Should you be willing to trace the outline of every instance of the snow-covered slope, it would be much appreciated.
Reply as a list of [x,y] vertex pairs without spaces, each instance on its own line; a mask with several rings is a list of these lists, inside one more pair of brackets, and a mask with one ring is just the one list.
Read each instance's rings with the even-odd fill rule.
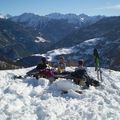
[[53,49],[55,50],[49,51],[45,54],[35,54],[31,56],[43,56],[47,57],[50,61],[52,60],[53,61],[56,56],[61,55],[68,55],[69,57],[69,54],[72,54],[72,58],[70,59],[77,59],[81,57],[82,55],[83,57],[82,53],[83,54],[87,56],[91,54],[92,54],[92,53],[94,46],[103,40],[102,38],[95,38],[87,40],[83,42],[81,42],[81,43],[71,47],[67,48]]
[[[41,78],[38,80],[29,77],[25,79],[13,79],[13,75],[25,75],[25,73],[31,69],[23,69],[11,71],[12,70],[6,71],[1,71],[0,74],[0,120],[7,120],[5,119],[14,120],[67,120],[119,120],[120,116],[120,72],[113,71],[102,69],[103,71],[103,78],[104,80],[101,87],[97,88],[89,87],[91,88],[87,90],[83,90],[83,94],[78,95],[70,91],[69,92],[68,94],[61,94],[61,89],[59,82],[60,84],[63,80],[64,79],[60,79],[56,81],[52,84],[49,84],[49,80],[44,78]],[[96,72],[95,74],[94,68],[88,68],[88,73],[93,77],[96,79]],[[67,67],[67,70],[73,70],[72,66],[71,69]]]
[[[58,58],[60,55],[64,55],[64,56],[67,62],[68,61],[74,61],[74,63],[80,59],[84,59],[86,62],[87,66],[92,66],[94,65],[93,56],[93,52],[94,48],[98,48],[96,49],[98,50],[101,62],[101,66],[103,67],[110,68],[110,65],[113,65],[114,58],[109,58],[106,54],[112,44],[111,41],[103,39],[105,38],[103,37],[99,37],[101,38],[94,38],[86,40],[78,44],[71,47],[66,48],[62,48],[56,49],[49,51],[45,54],[36,54],[31,56],[43,56],[47,58],[48,60],[56,62],[57,60],[58,62]],[[114,68],[111,69],[119,68],[119,63],[117,66],[116,64]],[[114,53],[110,55],[115,55],[115,53]],[[116,42],[115,44],[120,44]],[[114,56],[116,57],[119,55]],[[114,40],[113,43],[114,45]],[[112,47],[114,46],[111,46]]]

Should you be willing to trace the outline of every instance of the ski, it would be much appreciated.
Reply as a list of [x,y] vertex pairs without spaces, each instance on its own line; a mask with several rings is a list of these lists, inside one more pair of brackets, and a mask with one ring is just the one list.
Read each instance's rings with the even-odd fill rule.
[[103,82],[102,76],[102,72],[100,68],[100,59],[97,49],[95,48],[93,52],[94,59],[95,67],[95,71],[97,71],[97,79],[102,82]]
[[98,69],[96,70],[97,72],[97,77],[98,81],[100,79],[99,75],[100,77],[100,73]]
[[100,81],[103,82],[102,74],[102,70],[99,68],[100,77]]

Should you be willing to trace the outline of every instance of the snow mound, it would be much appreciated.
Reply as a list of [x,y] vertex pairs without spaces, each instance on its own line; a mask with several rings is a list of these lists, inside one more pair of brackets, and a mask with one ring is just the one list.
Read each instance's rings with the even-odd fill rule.
[[76,85],[70,80],[63,79],[59,79],[55,81],[56,84],[59,89],[62,90],[67,91],[71,89],[75,91],[76,91],[80,90],[80,86]]

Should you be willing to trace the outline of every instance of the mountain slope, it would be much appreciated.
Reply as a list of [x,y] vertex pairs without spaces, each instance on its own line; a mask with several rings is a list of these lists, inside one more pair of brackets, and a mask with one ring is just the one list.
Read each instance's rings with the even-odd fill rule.
[[[85,50],[86,51],[91,51],[91,55],[92,55],[92,51],[88,49],[92,49],[97,48],[100,52],[100,54],[102,61],[107,62],[104,64],[104,68],[106,63],[106,66],[109,66],[115,69],[120,70],[120,62],[118,62],[118,59],[120,56],[118,53],[120,50],[120,35],[119,37],[120,31],[120,17],[107,17],[109,18],[104,18],[96,23],[83,29],[76,30],[74,33],[69,35],[59,42],[54,45],[54,48],[59,47],[57,48],[69,47],[74,46],[78,44],[81,44],[81,47],[79,47],[78,53],[75,54],[79,56],[79,58],[80,58],[79,54],[83,54],[81,57],[86,58],[90,65],[91,58],[90,60],[87,56],[87,59],[84,55]],[[91,43],[90,47],[87,46],[89,46],[89,42],[88,41],[88,45],[85,46],[84,43],[82,47],[82,43],[88,40],[93,39],[98,39],[99,37],[99,41],[95,41]]]
[[[40,42],[36,42],[36,40],[39,36],[43,37],[37,33],[35,30],[31,28],[27,28],[24,26],[14,22],[10,21],[11,20],[0,19],[0,53],[5,56],[12,59],[16,59],[33,54],[34,53],[42,52],[46,50],[46,48],[48,48],[50,43],[49,42],[45,43],[38,41]],[[45,47],[46,46],[48,47]]]
[[59,43],[59,47],[60,45],[62,46],[64,45],[65,47],[69,47],[69,46],[77,44],[84,41],[85,40],[86,40],[99,37],[103,37],[108,40],[110,41],[114,40],[115,42],[119,37],[119,33],[120,29],[119,31],[120,25],[120,17],[106,17],[108,18],[104,18],[101,20],[92,25],[89,26],[82,29],[77,30],[75,31],[71,34],[70,34],[62,40]]
[[27,27],[31,27],[39,32],[46,37],[46,39],[52,42],[52,43],[56,43],[55,42],[60,40],[61,39],[62,39],[67,35],[72,32],[75,28],[75,25],[71,24],[73,23],[68,23],[67,20],[61,19],[49,19],[49,18],[45,16],[41,16],[35,15],[31,13],[26,13],[22,14],[22,15],[10,18],[10,20],[11,20],[18,23],[22,24]]
[[0,70],[4,70],[13,69],[21,68],[23,66],[19,64],[16,64],[18,63],[11,61],[13,60],[9,60],[9,59],[2,56],[0,56]]

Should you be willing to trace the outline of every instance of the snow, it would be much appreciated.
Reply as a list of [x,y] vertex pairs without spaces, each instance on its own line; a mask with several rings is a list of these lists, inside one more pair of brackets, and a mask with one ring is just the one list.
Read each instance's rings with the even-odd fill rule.
[[6,18],[1,14],[0,13],[0,18],[2,19]]
[[73,53],[73,51],[72,47],[70,48],[61,48],[63,49],[59,48],[61,49],[57,49],[50,51],[49,51],[45,54],[35,54],[31,56],[43,56],[47,58],[48,58],[49,61],[52,61],[56,55],[68,54]]
[[[55,83],[59,89],[66,91],[70,90],[71,89],[75,91],[79,91],[80,90],[80,86],[76,85],[70,80],[62,79],[57,79],[59,80],[55,81]],[[63,85],[64,85],[64,86],[63,87]]]
[[7,19],[11,17],[12,16],[8,14],[4,15],[0,13],[0,19]]
[[35,43],[36,41],[36,43],[43,42],[43,43],[46,42],[50,42],[41,37],[36,37]]
[[[65,80],[67,79],[60,78],[57,80],[52,84],[50,84],[48,79],[42,78],[38,80],[34,79],[36,78],[29,77],[22,79],[14,79],[13,75],[20,75],[24,76],[25,75],[27,71],[28,71],[34,68],[29,68],[25,69],[11,70],[0,71],[0,120],[34,120],[119,120],[120,116],[120,72],[104,69],[102,69],[103,73],[103,82],[101,86],[97,88],[92,87],[92,85],[89,89],[83,90],[82,89],[83,94],[79,94],[74,92],[73,88],[75,88],[79,89],[79,86],[75,86],[75,84],[69,84],[72,82],[69,80]],[[96,73],[93,68],[87,68],[88,74],[96,79]],[[68,89],[68,94],[61,94],[61,89],[66,89],[64,88]],[[73,71],[75,69],[71,67],[66,69],[69,71]]]

